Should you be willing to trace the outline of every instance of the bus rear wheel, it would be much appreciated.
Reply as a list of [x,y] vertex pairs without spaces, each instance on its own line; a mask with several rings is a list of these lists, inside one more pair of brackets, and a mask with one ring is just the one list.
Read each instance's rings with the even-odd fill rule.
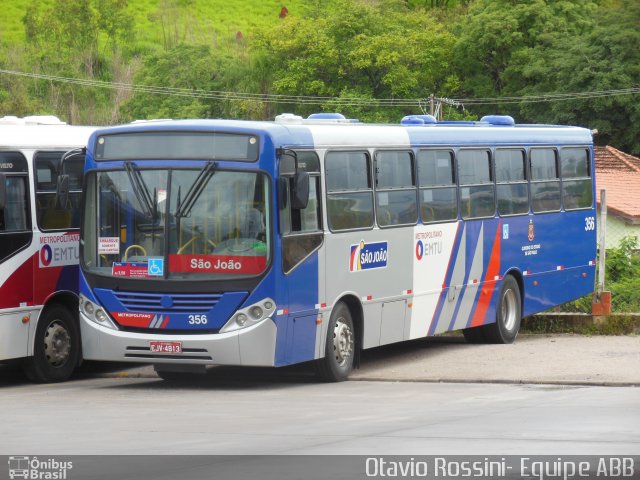
[[80,354],[80,335],[77,323],[68,309],[60,305],[54,305],[47,308],[39,320],[35,335],[33,356],[26,359],[24,365],[24,370],[28,378],[34,382],[49,383],[65,381],[70,377],[79,362]]
[[325,341],[325,357],[316,361],[316,372],[321,379],[328,382],[337,382],[346,380],[353,368],[355,352],[355,333],[354,326],[350,311],[346,304],[339,302],[334,308],[330,318],[329,324]]
[[496,322],[483,326],[484,334],[488,343],[503,344],[513,343],[518,333],[521,322],[522,307],[520,290],[517,282],[513,276],[509,275],[504,278],[501,287],[496,312]]

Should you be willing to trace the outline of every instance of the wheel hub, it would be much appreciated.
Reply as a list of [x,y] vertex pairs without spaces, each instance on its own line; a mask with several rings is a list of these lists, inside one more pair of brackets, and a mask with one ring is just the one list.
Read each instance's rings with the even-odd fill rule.
[[54,320],[48,327],[45,333],[44,341],[46,358],[49,364],[55,367],[63,365],[68,359],[71,349],[71,340],[68,330],[60,323]]
[[340,366],[344,365],[353,354],[354,341],[353,340],[353,333],[350,327],[340,319],[337,320],[334,330],[334,349],[336,361]]
[[501,307],[501,312],[504,323],[505,328],[510,331],[514,328],[516,321],[516,296],[514,291],[510,289],[505,291]]

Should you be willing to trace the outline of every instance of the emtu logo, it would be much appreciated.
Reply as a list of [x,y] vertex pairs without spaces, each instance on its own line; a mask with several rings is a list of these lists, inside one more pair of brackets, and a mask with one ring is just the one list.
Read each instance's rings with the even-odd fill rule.
[[46,267],[50,265],[53,258],[53,252],[51,247],[47,244],[46,244],[41,248],[40,255],[40,259],[41,265],[45,266]]

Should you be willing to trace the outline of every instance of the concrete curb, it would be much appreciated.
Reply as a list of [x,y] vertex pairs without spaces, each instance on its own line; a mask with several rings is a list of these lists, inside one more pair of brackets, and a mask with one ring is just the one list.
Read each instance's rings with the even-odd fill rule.
[[350,378],[350,381],[363,381],[413,383],[436,383],[459,384],[498,384],[556,386],[571,388],[578,387],[613,387],[630,388],[640,387],[640,382],[592,381],[594,382],[584,381],[565,381],[543,380],[529,380],[523,379],[519,380],[505,379],[496,379],[484,380],[471,378],[463,379],[458,378],[454,379],[443,378],[435,379],[389,379],[363,376],[359,377]]
[[[538,385],[561,386],[570,388],[575,387],[640,387],[640,382],[612,381],[571,381],[523,379],[492,379],[484,380],[471,377],[465,378],[450,378],[444,377],[435,379],[421,378],[389,378],[372,376],[368,375],[360,376],[356,373],[350,377],[349,381],[369,382],[406,383],[422,383],[477,384],[502,384],[525,385]],[[118,371],[120,372],[80,375],[76,379],[99,378],[128,379],[160,379],[154,372],[138,372]],[[265,380],[249,379],[236,379],[239,381],[272,383],[279,381],[271,377]],[[217,380],[212,378],[211,381],[214,382]],[[204,376],[202,380],[207,379]]]
[[612,314],[608,316],[596,316],[591,314],[577,313],[545,312],[528,317],[522,320],[521,332],[526,333],[578,333],[596,335],[635,335],[640,334],[640,313]]

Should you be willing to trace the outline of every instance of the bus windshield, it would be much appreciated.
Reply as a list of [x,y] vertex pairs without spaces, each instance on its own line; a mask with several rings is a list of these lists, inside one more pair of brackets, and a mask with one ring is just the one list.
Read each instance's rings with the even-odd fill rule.
[[258,172],[217,170],[211,162],[201,170],[181,169],[139,169],[127,163],[124,170],[89,172],[86,185],[86,204],[83,235],[84,245],[82,263],[87,271],[107,276],[155,279],[206,279],[258,275],[264,271],[269,261],[270,245],[268,194],[268,177]]

